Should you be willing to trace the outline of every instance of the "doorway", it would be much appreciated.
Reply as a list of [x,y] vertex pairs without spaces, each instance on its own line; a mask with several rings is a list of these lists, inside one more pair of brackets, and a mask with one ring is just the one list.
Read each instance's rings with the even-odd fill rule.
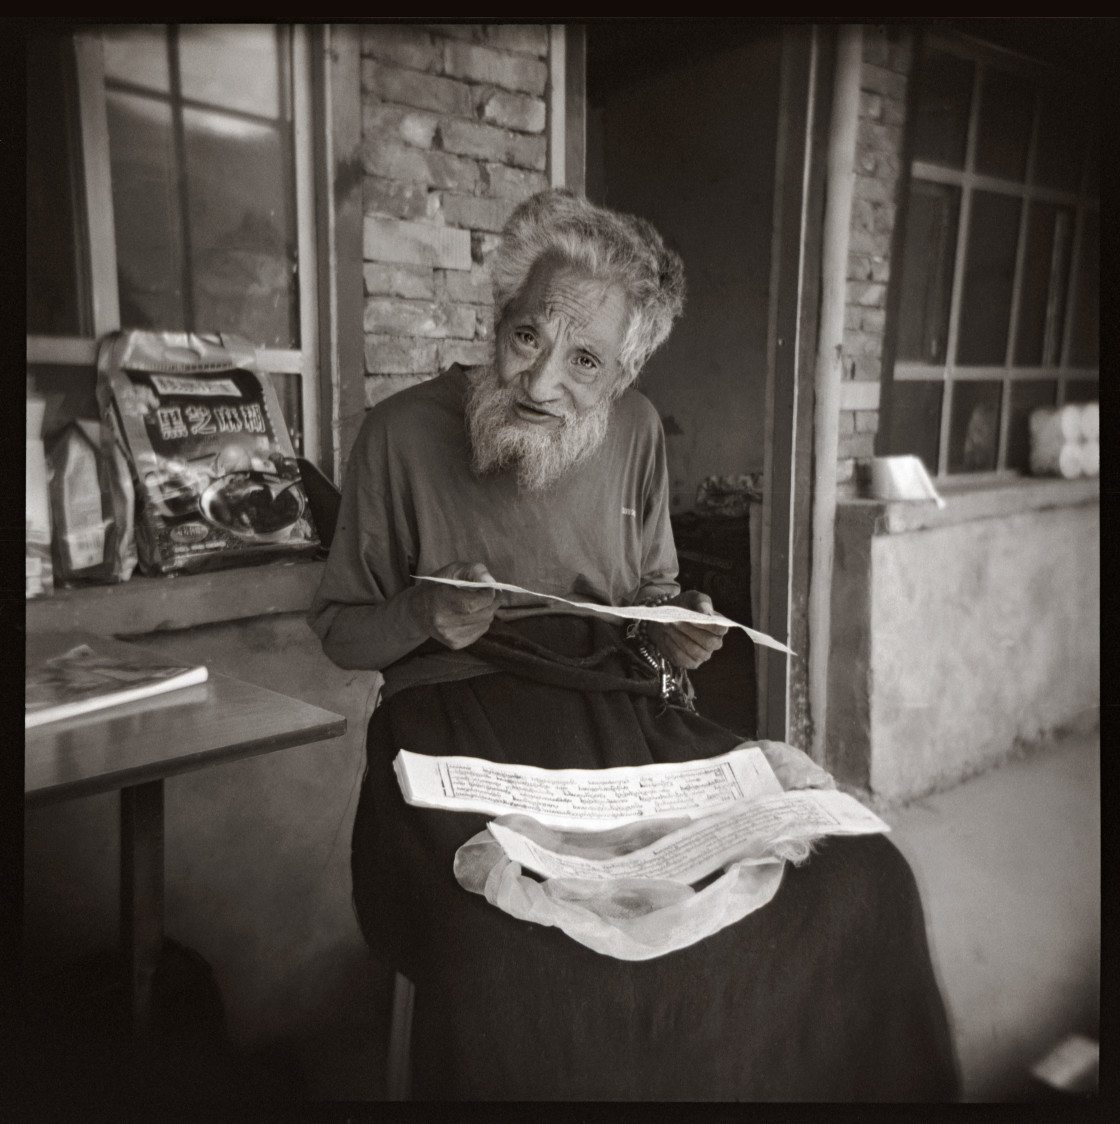
[[[648,363],[637,384],[657,408],[665,426],[673,519],[684,585],[707,590],[720,610],[746,624],[761,627],[763,510],[761,500],[767,449],[775,176],[782,84],[783,28],[749,20],[608,20],[586,25],[586,193],[592,201],[648,218],[684,260],[688,287],[685,312],[667,343]],[[747,736],[768,736],[760,726],[756,657],[750,639],[734,629],[718,657],[692,675],[702,711]],[[722,502],[714,477],[743,492]],[[787,576],[771,575],[784,588]]]

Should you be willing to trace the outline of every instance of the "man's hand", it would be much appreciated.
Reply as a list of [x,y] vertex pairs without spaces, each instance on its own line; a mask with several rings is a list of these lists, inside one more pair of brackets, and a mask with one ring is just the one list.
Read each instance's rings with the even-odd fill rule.
[[[727,626],[715,623],[710,626],[684,622],[667,623],[650,621],[646,625],[646,631],[664,657],[676,666],[693,670],[708,660],[722,645],[722,637],[727,631]],[[685,592],[674,601],[682,607],[709,615],[715,613],[711,600],[706,594],[694,590]]]
[[[490,589],[468,589],[420,581],[413,589],[412,612],[426,634],[452,649],[461,649],[471,644],[487,631],[493,618],[497,602],[497,591]],[[432,576],[446,578],[484,582],[495,580],[483,563],[454,562],[441,568]]]

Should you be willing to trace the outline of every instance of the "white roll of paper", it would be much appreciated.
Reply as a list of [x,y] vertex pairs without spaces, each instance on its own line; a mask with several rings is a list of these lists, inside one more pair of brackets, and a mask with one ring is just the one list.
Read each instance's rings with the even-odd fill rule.
[[1081,423],[1080,427],[1082,439],[1087,442],[1099,442],[1099,405],[1096,401],[1081,405]]
[[1099,475],[1099,443],[1095,441],[1086,441],[1079,446],[1082,473],[1089,477],[1095,477]]

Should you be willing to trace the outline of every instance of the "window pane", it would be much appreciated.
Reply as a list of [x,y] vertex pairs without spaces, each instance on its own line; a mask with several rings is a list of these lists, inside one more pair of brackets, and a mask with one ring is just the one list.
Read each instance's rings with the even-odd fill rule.
[[1016,198],[977,191],[972,194],[972,212],[969,226],[965,276],[961,303],[957,361],[961,365],[1001,365],[1005,364],[1021,201]]
[[296,298],[296,230],[288,146],[277,128],[225,114],[187,110],[183,114],[189,207],[195,320],[199,330],[237,332],[260,346],[298,348],[298,310]]
[[[289,88],[288,35],[268,26],[212,26],[134,29],[139,34],[116,43],[115,77],[130,81],[130,59],[140,75],[152,75],[159,52],[181,65],[169,67],[170,85],[167,97],[112,90],[108,94],[110,140],[122,326],[127,327],[236,333],[265,348],[299,348],[294,171]],[[179,84],[183,93],[217,108],[205,109],[184,106]]]
[[969,61],[931,50],[923,59],[919,79],[914,134],[914,158],[955,168],[964,167],[974,65]]
[[1028,380],[1013,382],[1011,389],[1011,395],[1007,455],[1007,467],[1017,470],[1025,474],[1029,473],[1030,463],[1030,414],[1035,409],[1054,406],[1056,401],[1057,382],[1049,380],[1038,381]]
[[72,48],[67,37],[30,35],[27,40],[26,259],[26,326],[28,334],[77,336],[89,333],[90,314],[84,263],[79,259],[80,229],[76,208],[81,197],[76,145],[75,94]]
[[887,437],[889,455],[918,455],[927,469],[931,474],[937,473],[941,410],[944,382],[897,380],[892,383],[889,431]]
[[996,468],[998,449],[999,412],[1002,383],[994,381],[958,381],[953,384],[951,412],[948,469],[949,473],[990,471]]
[[1099,401],[1099,381],[1095,380],[1067,380],[1065,390],[1065,402],[1080,403]]
[[179,28],[179,52],[182,92],[186,99],[274,119],[280,119],[283,107],[278,29],[267,25],[185,25]]
[[293,373],[270,373],[269,375],[279,400],[282,414],[296,454],[302,457],[304,448],[304,437],[302,427],[302,380],[300,375]]
[[1080,264],[1075,282],[1075,298],[1071,336],[1070,360],[1073,366],[1096,367],[1099,363],[1099,299],[1100,231],[1099,212],[1087,211],[1084,217]]
[[1027,243],[1022,282],[1015,354],[1015,364],[1022,366],[1054,366],[1060,361],[1073,229],[1073,211],[1050,204],[1034,203],[1029,206]]
[[166,29],[158,25],[108,26],[102,31],[104,67],[106,80],[115,80],[164,94],[170,92],[170,70]]
[[1083,114],[1065,93],[1054,87],[1044,90],[1040,108],[1038,142],[1033,177],[1034,183],[1075,193],[1080,188],[1084,151]]
[[30,364],[27,369],[28,379],[28,392],[40,395],[46,402],[43,425],[43,436],[51,436],[76,417],[99,422],[100,414],[96,396],[96,372],[93,367],[46,364]]
[[1035,90],[1034,84],[1021,77],[999,69],[989,68],[982,79],[978,134],[974,165],[979,172],[1023,182],[1025,175]]
[[122,328],[192,329],[184,302],[184,264],[180,198],[171,109],[165,102],[125,93],[109,93],[107,100],[120,303]]
[[945,357],[960,196],[959,188],[912,179],[907,215],[899,319],[898,358],[905,360],[943,364]]

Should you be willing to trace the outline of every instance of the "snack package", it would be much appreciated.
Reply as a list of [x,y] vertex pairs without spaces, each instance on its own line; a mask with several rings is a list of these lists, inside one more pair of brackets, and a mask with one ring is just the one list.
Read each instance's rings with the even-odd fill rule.
[[147,575],[172,575],[227,567],[315,551],[319,544],[289,436],[272,383],[257,369],[253,345],[235,336],[129,330],[105,338],[98,357],[98,398],[104,423],[129,459],[136,496],[136,540],[140,569]]
[[29,394],[27,400],[25,521],[26,525],[26,570],[25,597],[30,598],[46,596],[54,591],[51,544],[51,524],[49,504],[48,472],[41,432],[46,403],[42,397]]
[[116,494],[124,489],[131,497],[131,489],[114,477],[122,474],[127,482],[128,469],[103,443],[101,424],[84,419],[75,419],[52,438],[48,451],[48,459],[54,574],[57,582],[115,582],[128,580],[137,565],[129,509],[132,502],[116,503]]

